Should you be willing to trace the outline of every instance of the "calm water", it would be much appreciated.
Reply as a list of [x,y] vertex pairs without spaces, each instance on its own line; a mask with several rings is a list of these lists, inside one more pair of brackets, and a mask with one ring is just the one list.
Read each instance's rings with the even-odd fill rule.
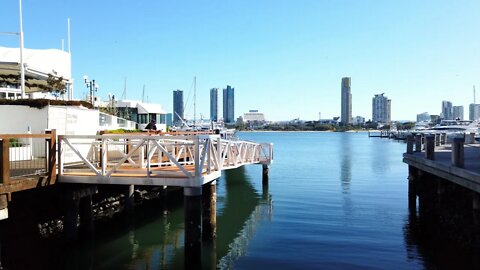
[[[407,167],[402,161],[402,154],[406,148],[405,144],[384,139],[368,138],[367,133],[241,133],[239,137],[260,142],[274,142],[275,160],[270,169],[270,183],[268,188],[262,188],[261,166],[253,165],[240,169],[225,172],[217,184],[217,240],[215,244],[204,244],[203,253],[204,269],[215,269],[215,264],[222,268],[245,269],[421,269],[470,268],[474,256],[423,234],[416,215],[409,215],[407,200]],[[184,265],[183,236],[183,207],[181,195],[179,201],[171,201],[166,205],[158,200],[149,202],[137,208],[133,220],[117,217],[110,221],[98,222],[96,237],[66,248],[44,241],[37,243],[43,252],[35,256],[38,246],[28,247],[29,243],[3,245],[2,262],[7,269],[52,269],[182,269]]]

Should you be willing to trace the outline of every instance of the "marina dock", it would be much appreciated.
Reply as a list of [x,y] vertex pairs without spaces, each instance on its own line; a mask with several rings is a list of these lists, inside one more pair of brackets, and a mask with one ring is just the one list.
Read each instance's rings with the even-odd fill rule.
[[[201,240],[215,238],[216,226],[216,181],[224,170],[234,169],[245,165],[254,164],[262,165],[264,185],[268,183],[268,169],[273,160],[273,145],[269,143],[259,143],[248,141],[223,139],[219,134],[192,133],[186,134],[164,134],[152,133],[85,135],[65,135],[57,136],[54,130],[45,134],[6,134],[0,136],[2,151],[0,159],[0,170],[2,177],[0,183],[0,209],[3,219],[8,218],[8,202],[15,199],[15,193],[31,189],[41,192],[44,186],[58,185],[62,187],[61,195],[65,202],[65,210],[63,224],[65,236],[69,239],[76,239],[79,225],[93,231],[93,213],[92,196],[98,193],[98,186],[125,186],[125,208],[132,208],[135,186],[151,186],[165,189],[169,187],[181,187],[184,191],[185,215],[185,251],[193,264],[201,258]],[[14,154],[12,142],[21,139],[27,154]]]
[[407,150],[402,159],[408,166],[408,200],[410,212],[416,213],[418,200],[418,208],[421,212],[432,214],[443,232],[455,232],[448,236],[463,243],[472,243],[476,246],[480,241],[480,231],[477,226],[480,222],[480,145],[473,143],[465,144],[465,138],[470,136],[459,136],[448,139],[452,143],[447,143],[446,134],[418,134],[407,136]]

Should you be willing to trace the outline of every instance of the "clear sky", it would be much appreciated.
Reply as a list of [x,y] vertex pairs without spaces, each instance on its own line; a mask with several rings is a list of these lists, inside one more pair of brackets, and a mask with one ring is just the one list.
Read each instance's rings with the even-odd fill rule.
[[[345,1],[323,0],[211,0],[179,1],[109,0],[99,1],[47,0],[43,1],[23,0],[23,24],[26,48],[61,48],[61,40],[67,38],[67,18],[71,17],[71,37],[72,67],[75,83],[75,98],[83,98],[88,91],[81,80],[85,73],[100,84],[99,95],[105,100],[109,92],[119,97],[123,94],[124,77],[127,77],[127,99],[141,99],[143,86],[150,102],[162,104],[168,111],[172,111],[172,90],[183,89],[185,98],[191,96],[186,108],[186,114],[193,118],[193,77],[197,75],[197,115],[209,116],[209,89],[213,87],[225,88],[228,83],[235,88],[235,117],[254,108],[265,113],[267,120],[290,120],[298,117],[305,120],[324,118],[340,117],[341,77],[352,77],[353,116],[359,115],[371,120],[371,102],[373,95],[384,92],[392,101],[392,120],[414,120],[417,113],[440,114],[442,99],[465,107],[465,117],[468,118],[468,104],[473,102],[473,85],[477,85],[480,101],[480,1],[356,0]],[[0,0],[0,32],[18,31],[18,0]],[[0,46],[18,47],[18,38],[13,36],[0,36]]]

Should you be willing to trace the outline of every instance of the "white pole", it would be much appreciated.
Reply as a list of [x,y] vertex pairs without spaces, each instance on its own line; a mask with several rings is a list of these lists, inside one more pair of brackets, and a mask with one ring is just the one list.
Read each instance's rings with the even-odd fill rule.
[[[70,19],[68,16],[67,25],[68,30],[67,33],[68,33],[67,40],[67,48],[69,55],[69,61],[68,65],[70,66],[70,74],[71,72],[71,58],[70,39]],[[68,100],[73,100],[73,79],[71,75],[70,81],[68,84]]]
[[20,62],[21,82],[21,96],[23,100],[25,97],[25,74],[23,54],[24,41],[23,40],[23,32],[22,13],[22,0],[19,0],[19,6],[20,30],[19,34],[20,38]]

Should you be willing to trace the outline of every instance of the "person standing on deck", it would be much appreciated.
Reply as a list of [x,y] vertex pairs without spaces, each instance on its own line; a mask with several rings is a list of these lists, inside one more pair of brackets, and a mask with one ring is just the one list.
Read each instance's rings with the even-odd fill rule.
[[150,123],[146,125],[148,126],[145,127],[145,129],[150,130],[157,130],[156,124],[156,120],[155,119],[151,119]]

